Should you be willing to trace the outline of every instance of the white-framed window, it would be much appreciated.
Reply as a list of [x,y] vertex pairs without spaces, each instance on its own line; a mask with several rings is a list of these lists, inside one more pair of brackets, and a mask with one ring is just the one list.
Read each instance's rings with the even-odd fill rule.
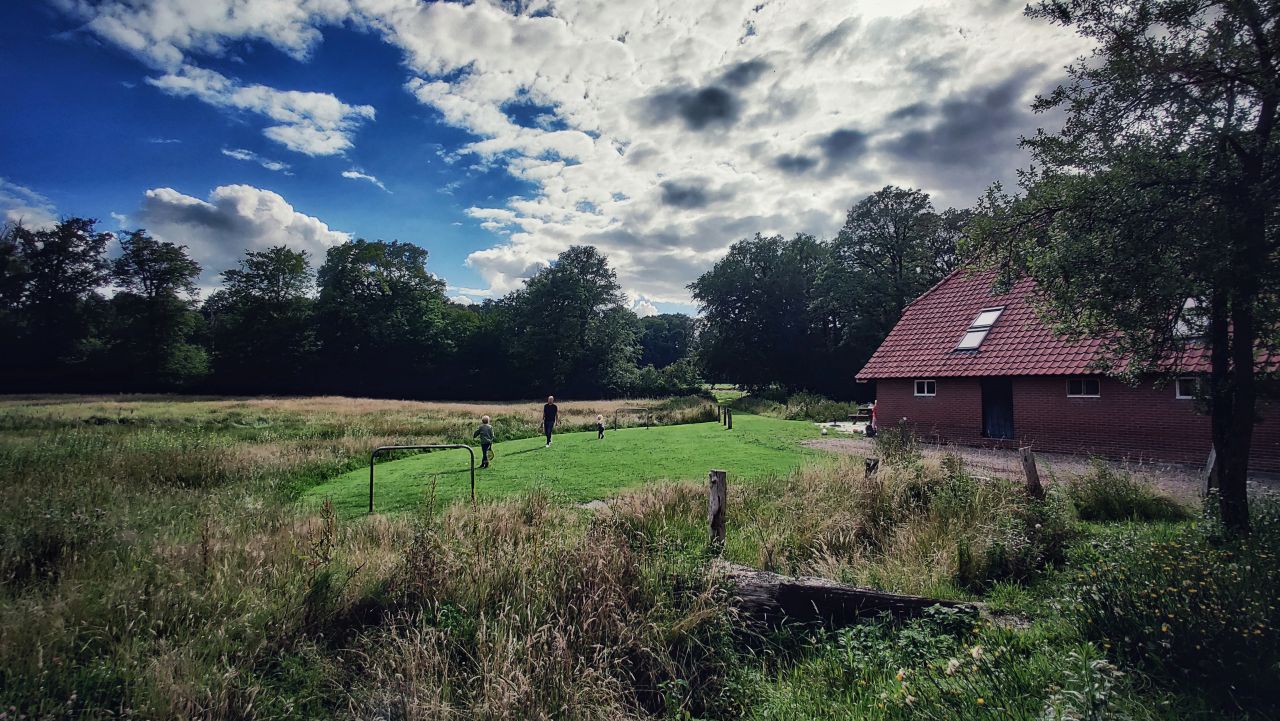
[[975,350],[979,348],[994,324],[1005,308],[1001,306],[997,307],[985,308],[980,311],[962,337],[955,350]]
[[930,380],[915,380],[915,391],[913,395],[923,397],[931,397],[936,395],[936,380],[928,379]]
[[1180,377],[1175,380],[1175,398],[1179,400],[1190,400],[1194,399],[1199,395],[1202,381],[1199,377],[1190,376]]
[[1096,378],[1072,378],[1067,381],[1067,397],[1082,397],[1086,398],[1095,397],[1100,397],[1100,381]]

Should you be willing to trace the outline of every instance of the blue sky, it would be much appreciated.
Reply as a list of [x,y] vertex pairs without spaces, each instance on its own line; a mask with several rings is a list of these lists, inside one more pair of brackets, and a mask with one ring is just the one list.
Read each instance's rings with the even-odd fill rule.
[[0,81],[15,101],[0,116],[0,212],[37,223],[62,215],[97,216],[108,229],[143,226],[159,237],[186,244],[206,267],[206,287],[244,251],[284,242],[322,256],[326,247],[353,237],[407,240],[424,246],[454,296],[477,300],[506,293],[572,243],[593,243],[610,256],[637,311],[693,310],[684,287],[738,239],[758,232],[834,234],[850,204],[888,183],[924,188],[939,205],[968,205],[993,179],[1009,180],[1024,161],[1016,137],[1046,123],[1026,110],[1031,98],[1057,81],[1063,64],[1085,50],[1076,37],[1021,17],[1018,3],[860,3],[795,0],[701,3],[641,0],[626,4],[546,1],[433,4],[410,0],[51,0],[0,4]]

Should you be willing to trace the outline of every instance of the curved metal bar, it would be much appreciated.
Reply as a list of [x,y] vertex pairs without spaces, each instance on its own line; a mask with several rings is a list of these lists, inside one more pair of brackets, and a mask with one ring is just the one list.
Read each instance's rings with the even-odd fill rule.
[[470,472],[471,500],[474,506],[475,500],[475,465],[474,450],[471,446],[463,444],[434,444],[432,445],[407,445],[383,446],[376,448],[371,452],[370,461],[369,488],[369,513],[374,512],[374,473],[376,456],[381,452],[397,450],[427,450],[464,449],[468,450],[470,457]]

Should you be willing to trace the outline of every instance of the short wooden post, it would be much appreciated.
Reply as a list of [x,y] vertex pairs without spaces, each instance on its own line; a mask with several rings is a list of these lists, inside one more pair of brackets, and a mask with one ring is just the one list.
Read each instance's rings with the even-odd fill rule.
[[1218,486],[1217,471],[1216,445],[1211,445],[1211,449],[1208,456],[1205,467],[1204,474],[1203,495],[1208,496]]
[[1029,495],[1035,498],[1040,499],[1044,497],[1044,490],[1040,481],[1035,457],[1031,447],[1024,447],[1019,449],[1019,453],[1025,476],[1026,476],[1026,490]]
[[731,407],[727,412],[727,429],[732,431],[733,425],[733,413]]
[[710,541],[713,546],[722,547],[725,541],[726,533],[725,514],[727,494],[727,471],[714,469],[709,471],[708,482],[708,519],[710,534]]
[[867,457],[865,460],[864,465],[865,479],[870,480],[878,470],[879,462],[879,458]]

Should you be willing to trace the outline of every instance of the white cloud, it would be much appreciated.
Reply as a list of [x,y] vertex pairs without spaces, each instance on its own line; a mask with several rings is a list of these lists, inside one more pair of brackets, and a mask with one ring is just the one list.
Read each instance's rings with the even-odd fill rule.
[[260,251],[279,244],[308,252],[314,268],[322,264],[328,247],[350,240],[351,234],[331,229],[320,219],[298,212],[278,193],[246,185],[228,185],[215,188],[206,201],[168,188],[147,190],[140,206],[131,218],[156,238],[186,246],[203,269],[199,284],[205,291],[218,285],[220,273],[235,266],[246,250]]
[[375,109],[368,105],[352,106],[327,93],[279,90],[262,85],[244,85],[215,71],[187,64],[159,77],[147,77],[148,83],[171,95],[194,97],[217,107],[256,113],[278,124],[263,129],[264,135],[291,150],[313,156],[339,154],[352,146],[351,137],[362,123],[375,117]]
[[380,180],[374,176],[355,169],[341,172],[342,177],[350,179],[361,180],[367,181],[375,185],[384,191],[391,193]]
[[658,315],[660,312],[656,306],[651,302],[645,299],[641,299],[631,306],[633,311],[638,316],[642,318]]
[[52,201],[35,191],[0,177],[0,209],[4,223],[19,223],[30,229],[41,229],[53,226],[57,221],[57,211]]
[[[89,30],[140,57],[164,74],[151,84],[223,107],[254,112],[272,120],[267,136],[303,153],[330,154],[345,151],[356,128],[373,118],[373,108],[346,105],[331,95],[248,86],[194,66],[192,57],[221,54],[234,41],[263,41],[304,60],[326,27],[344,23],[376,33],[404,52],[408,93],[478,139],[468,145],[437,149],[442,159],[504,169],[533,188],[527,195],[468,211],[496,240],[466,260],[497,293],[509,290],[572,244],[595,244],[611,257],[625,288],[654,302],[688,302],[686,284],[723,254],[729,243],[757,232],[833,234],[851,203],[888,183],[921,188],[942,205],[968,205],[989,181],[1009,178],[1026,157],[1016,148],[1016,136],[1057,120],[1031,116],[1027,103],[1060,76],[1062,65],[1090,49],[1069,30],[1026,19],[1019,4],[1002,0],[962,3],[945,0],[724,0],[713,3],[661,0],[506,3],[422,3],[417,0],[167,0],[55,0],[85,19]],[[537,106],[533,125],[516,121],[512,105]]]
[[286,163],[266,158],[246,149],[229,149],[224,148],[220,151],[224,155],[241,161],[258,163],[262,167],[269,170],[277,172],[282,172],[287,175],[291,175],[290,168],[292,167]]
[[449,300],[460,305],[472,305],[476,304],[476,301],[469,297],[464,295],[457,295],[449,297]]

